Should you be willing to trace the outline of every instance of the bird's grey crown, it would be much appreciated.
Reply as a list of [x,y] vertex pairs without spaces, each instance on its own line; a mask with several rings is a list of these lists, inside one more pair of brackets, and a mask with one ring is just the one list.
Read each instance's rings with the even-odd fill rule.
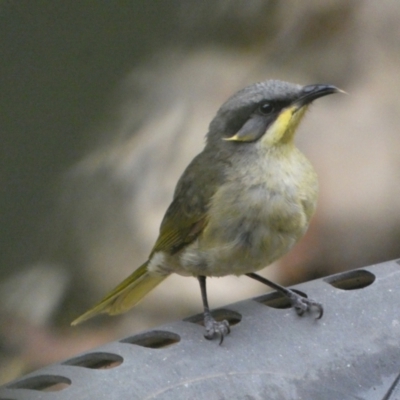
[[282,81],[276,80],[267,80],[267,81],[256,83],[246,87],[236,93],[232,96],[221,106],[216,115],[210,124],[207,136],[208,141],[220,136],[228,137],[234,135],[239,128],[245,123],[248,118],[263,101],[289,102],[294,101],[299,95],[303,86]]

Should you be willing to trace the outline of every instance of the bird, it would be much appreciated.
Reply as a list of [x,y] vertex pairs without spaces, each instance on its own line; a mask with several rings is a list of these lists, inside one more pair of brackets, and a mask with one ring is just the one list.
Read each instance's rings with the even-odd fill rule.
[[323,314],[322,304],[271,281],[256,273],[287,253],[305,233],[316,208],[318,192],[317,174],[309,161],[296,146],[294,140],[297,129],[311,103],[321,97],[343,91],[335,86],[327,84],[300,85],[278,80],[267,80],[247,86],[233,95],[222,105],[209,125],[204,148],[189,164],[178,181],[170,204],[161,223],[158,237],[147,260],[92,308],[73,321],[71,325],[76,325],[100,313],[114,315],[126,312],[135,305],[148,293],[173,273],[198,278],[203,306],[205,334],[206,339],[220,338],[220,345],[230,330],[229,321],[216,321],[211,314],[207,296],[206,277],[223,277],[229,275],[244,275],[270,286],[287,297],[299,316],[316,308],[319,319]]

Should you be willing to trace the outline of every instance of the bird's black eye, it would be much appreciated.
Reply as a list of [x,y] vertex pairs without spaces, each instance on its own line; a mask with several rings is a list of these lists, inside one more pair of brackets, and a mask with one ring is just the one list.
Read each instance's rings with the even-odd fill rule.
[[266,115],[271,114],[274,110],[274,106],[273,104],[269,102],[264,102],[266,103],[262,103],[259,107],[260,112],[264,115]]

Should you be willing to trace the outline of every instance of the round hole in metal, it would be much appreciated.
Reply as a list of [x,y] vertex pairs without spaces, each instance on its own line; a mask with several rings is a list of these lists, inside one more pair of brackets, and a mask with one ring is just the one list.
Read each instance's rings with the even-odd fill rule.
[[144,347],[156,349],[164,348],[175,344],[180,341],[180,336],[174,333],[166,331],[162,331],[156,330],[133,336],[122,340],[121,343],[128,343]]
[[[256,301],[269,307],[280,309],[287,309],[292,307],[292,305],[288,297],[279,292],[273,292],[268,294],[254,299]],[[304,293],[296,289],[290,289],[294,292],[305,298],[309,297]]]
[[361,289],[366,287],[372,284],[375,280],[375,275],[368,271],[364,270],[352,270],[325,278],[324,277],[324,281],[336,288],[344,290],[352,290]]
[[47,392],[51,392],[60,391],[66,388],[71,384],[71,380],[65,377],[56,375],[40,375],[21,380],[14,383],[8,386],[8,388],[13,389],[28,389]]
[[77,366],[92,369],[111,369],[117,367],[123,363],[123,358],[120,356],[115,354],[103,352],[93,352],[95,353],[90,353],[68,360],[63,363],[65,365]]
[[[240,322],[243,316],[238,312],[227,309],[219,309],[211,311],[212,316],[216,321],[220,321],[227,320],[230,326],[234,326]],[[204,314],[198,314],[184,319],[184,321],[195,323],[204,326]]]

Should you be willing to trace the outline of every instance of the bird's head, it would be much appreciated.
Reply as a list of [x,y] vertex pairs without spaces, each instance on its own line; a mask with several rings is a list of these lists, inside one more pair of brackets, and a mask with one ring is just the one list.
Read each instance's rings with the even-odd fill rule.
[[233,142],[239,144],[255,142],[261,140],[266,146],[272,146],[282,143],[287,143],[292,141],[296,130],[310,103],[321,97],[342,91],[334,86],[325,84],[316,84],[304,86],[276,80],[270,80],[263,82],[257,83],[240,90],[223,104],[210,124],[207,140],[210,145],[223,142]]

